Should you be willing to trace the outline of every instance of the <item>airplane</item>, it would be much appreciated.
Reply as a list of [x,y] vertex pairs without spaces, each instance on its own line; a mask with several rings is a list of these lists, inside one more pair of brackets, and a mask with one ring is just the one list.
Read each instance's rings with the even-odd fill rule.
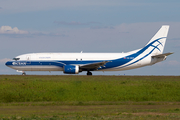
[[133,69],[154,64],[165,60],[167,56],[173,54],[172,52],[167,53],[163,53],[164,48],[169,28],[169,25],[163,25],[150,41],[142,48],[125,53],[82,53],[84,52],[78,53],[33,53],[20,55],[5,63],[5,65],[9,67],[18,71],[22,72],[22,75],[26,75],[25,71],[62,71],[66,74],[78,74],[83,71],[87,71],[87,75],[92,75],[92,71],[119,71]]

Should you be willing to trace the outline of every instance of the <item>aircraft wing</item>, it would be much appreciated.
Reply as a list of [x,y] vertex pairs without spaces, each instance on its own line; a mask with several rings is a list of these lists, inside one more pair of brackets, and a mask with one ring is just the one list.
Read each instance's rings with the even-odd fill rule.
[[156,55],[152,56],[152,58],[158,57],[157,58],[165,57],[174,53],[170,52],[168,53],[167,53]]
[[87,64],[80,66],[80,69],[85,70],[95,70],[102,66],[103,66],[107,63],[112,61],[101,61],[103,62],[99,62]]

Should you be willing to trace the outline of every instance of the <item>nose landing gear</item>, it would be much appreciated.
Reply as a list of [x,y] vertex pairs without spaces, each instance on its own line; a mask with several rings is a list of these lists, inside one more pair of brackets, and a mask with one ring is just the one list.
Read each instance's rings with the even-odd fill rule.
[[22,75],[26,75],[26,74],[23,70]]
[[25,75],[27,74],[23,71],[16,70],[18,71],[16,72],[21,72],[23,74],[21,75]]

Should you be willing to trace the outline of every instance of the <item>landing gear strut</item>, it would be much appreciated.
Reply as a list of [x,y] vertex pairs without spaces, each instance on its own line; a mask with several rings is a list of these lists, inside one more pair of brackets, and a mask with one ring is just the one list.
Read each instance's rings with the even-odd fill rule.
[[92,72],[88,71],[87,70],[87,75],[92,75]]

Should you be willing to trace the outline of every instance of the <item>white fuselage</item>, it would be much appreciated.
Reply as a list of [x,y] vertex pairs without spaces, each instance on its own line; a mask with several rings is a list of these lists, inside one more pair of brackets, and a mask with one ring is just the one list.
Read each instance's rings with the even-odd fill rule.
[[[22,71],[63,71],[63,66],[67,64],[67,63],[73,65],[81,66],[95,62],[107,61],[111,61],[109,65],[101,66],[103,67],[96,70],[105,71],[116,71],[132,69],[148,65],[151,65],[155,63],[156,62],[152,60],[151,57],[147,57],[146,59],[140,60],[134,64],[128,65],[128,62],[126,64],[126,61],[131,61],[131,63],[132,63],[136,61],[142,56],[140,56],[136,58],[132,57],[127,57],[130,55],[136,52],[138,50],[127,53],[38,53],[26,54],[15,57],[21,59],[17,61],[12,61],[12,65],[13,64],[15,65],[10,66],[11,68]],[[114,67],[113,63],[118,64]],[[54,64],[51,63],[56,63],[56,65]],[[119,64],[116,63],[120,62],[119,63]]]

